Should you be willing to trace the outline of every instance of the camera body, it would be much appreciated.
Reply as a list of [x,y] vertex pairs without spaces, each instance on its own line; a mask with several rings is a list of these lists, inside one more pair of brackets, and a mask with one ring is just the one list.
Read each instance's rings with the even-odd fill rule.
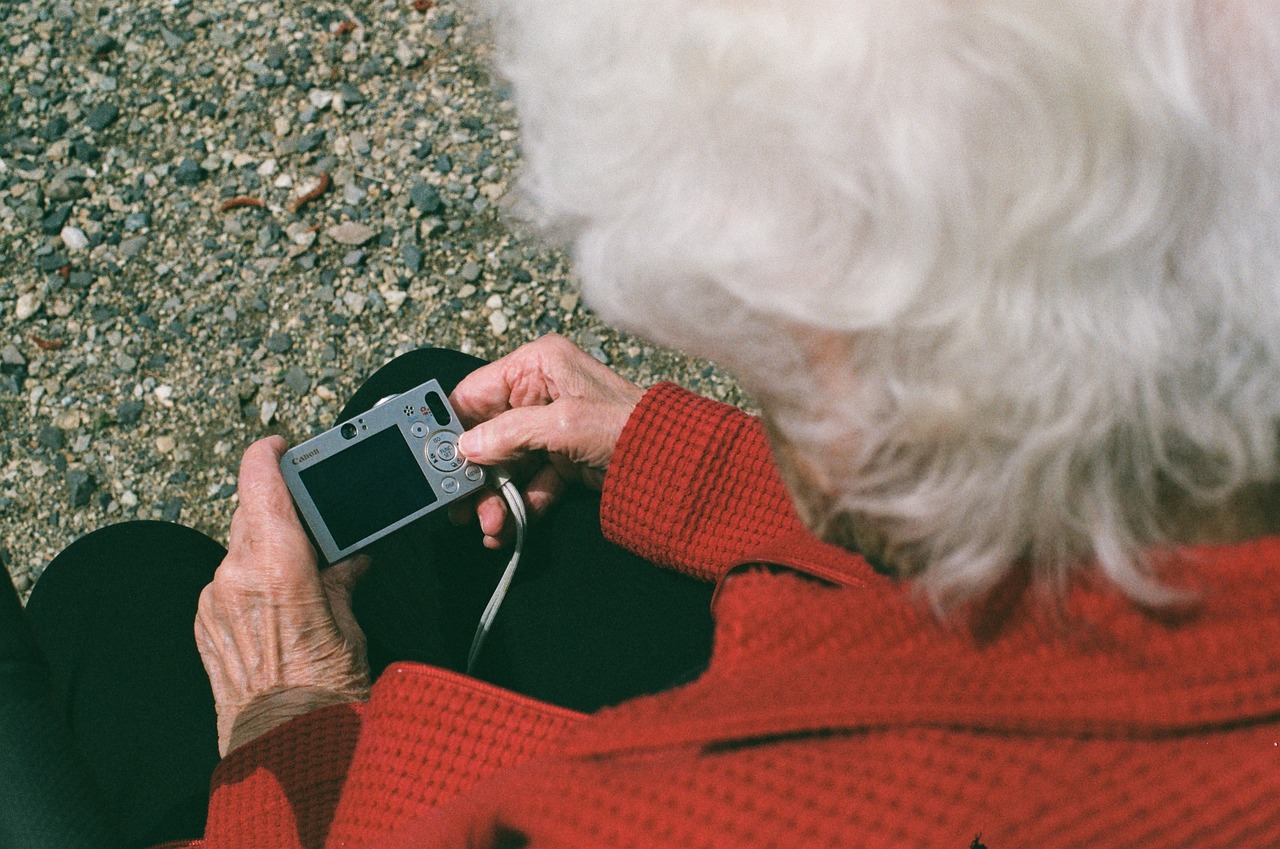
[[330,565],[422,517],[471,494],[486,484],[485,468],[467,462],[458,452],[457,439],[464,431],[438,382],[432,379],[404,393],[381,400],[373,409],[286,451],[279,465],[299,512],[322,556]]

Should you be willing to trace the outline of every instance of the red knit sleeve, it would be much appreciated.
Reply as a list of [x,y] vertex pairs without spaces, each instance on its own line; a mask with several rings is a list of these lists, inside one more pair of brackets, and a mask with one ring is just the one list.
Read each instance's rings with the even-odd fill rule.
[[360,732],[361,717],[366,705],[353,703],[326,707],[287,722],[227,755],[214,772],[204,846],[219,849],[244,846],[246,835],[251,836],[254,849],[309,849],[323,845],[342,791]]
[[662,383],[647,392],[625,426],[604,483],[601,516],[604,533],[612,541],[652,561],[705,579],[716,580],[750,551],[773,538],[805,530],[778,472],[760,421],[733,407],[699,397],[671,383]]

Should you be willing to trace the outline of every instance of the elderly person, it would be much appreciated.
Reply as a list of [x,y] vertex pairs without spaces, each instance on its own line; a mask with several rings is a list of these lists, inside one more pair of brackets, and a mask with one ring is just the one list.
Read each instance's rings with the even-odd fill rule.
[[[587,300],[611,321],[727,365],[760,402],[760,421],[663,383],[643,393],[560,340],[541,340],[464,377],[451,397],[473,426],[461,447],[476,462],[545,461],[528,485],[529,506],[547,514],[572,481],[603,481],[599,519],[609,539],[655,563],[714,583],[715,647],[694,680],[585,715],[431,666],[394,664],[368,689],[360,629],[347,608],[344,575],[321,577],[274,468],[282,444],[261,442],[246,453],[229,553],[201,598],[196,633],[216,698],[221,749],[202,846],[712,846],[1269,847],[1280,845],[1280,601],[1276,498],[1280,347],[1280,15],[1263,2],[861,2],[494,0],[494,26],[523,119],[529,208],[571,243]],[[507,517],[493,497],[476,506],[491,545],[502,540]]]

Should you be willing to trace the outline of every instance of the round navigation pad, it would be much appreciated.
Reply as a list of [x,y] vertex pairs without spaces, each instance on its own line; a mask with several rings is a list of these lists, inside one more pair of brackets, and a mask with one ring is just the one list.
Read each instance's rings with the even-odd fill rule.
[[429,440],[425,448],[425,456],[432,466],[443,472],[451,472],[457,470],[464,462],[457,448],[457,435],[449,432],[438,433]]

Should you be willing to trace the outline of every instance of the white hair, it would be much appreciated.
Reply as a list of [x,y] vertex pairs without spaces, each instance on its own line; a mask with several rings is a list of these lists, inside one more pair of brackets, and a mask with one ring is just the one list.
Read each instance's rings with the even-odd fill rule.
[[1076,570],[1096,567],[1124,592],[1145,603],[1162,600],[1161,583],[1143,553],[1169,536],[1169,495],[1208,507],[1224,505],[1247,486],[1276,479],[1280,377],[1280,11],[1258,0],[488,0],[504,73],[512,82],[523,126],[524,190],[543,223],[569,240],[586,299],[607,321],[724,364],[759,398],[774,432],[806,469],[797,494],[819,530],[865,523],[940,605],[976,596],[1028,561],[1039,582],[1060,585]]

